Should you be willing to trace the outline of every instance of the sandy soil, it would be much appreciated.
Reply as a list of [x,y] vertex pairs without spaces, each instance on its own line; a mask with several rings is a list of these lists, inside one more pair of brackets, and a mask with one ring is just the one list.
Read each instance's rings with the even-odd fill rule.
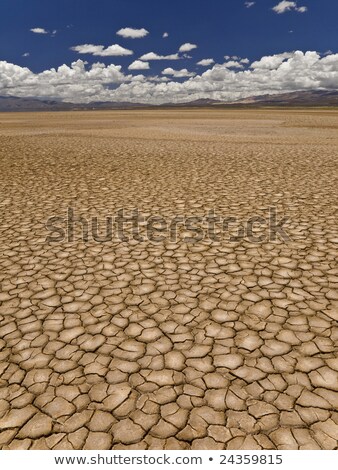
[[[338,111],[265,110],[257,111],[188,110],[148,111],[132,111],[17,114],[0,114],[0,448],[12,449],[338,449],[338,316],[337,219]],[[105,218],[122,208],[128,211],[137,208],[144,216],[157,215],[169,220],[179,216],[204,216],[212,210],[222,217],[236,217],[242,222],[257,216],[266,218],[269,208],[276,210],[278,219],[288,218],[284,228],[289,238],[272,237],[257,241],[249,237],[233,240],[224,233],[194,242],[185,239],[187,229],[180,225],[178,238],[119,240],[116,234],[108,242],[82,241],[78,223],[73,240],[51,241],[46,224],[49,217],[64,216],[70,206],[77,216]],[[253,233],[262,235],[263,226],[256,226]]]

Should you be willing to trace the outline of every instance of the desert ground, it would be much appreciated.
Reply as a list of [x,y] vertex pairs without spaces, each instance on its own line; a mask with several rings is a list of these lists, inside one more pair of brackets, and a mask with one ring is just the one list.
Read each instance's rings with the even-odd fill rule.
[[[338,449],[338,305],[337,228],[338,110],[292,110],[152,109],[143,110],[0,114],[0,448],[10,449]],[[95,240],[91,232],[85,236],[78,220],[72,237],[61,236],[64,219],[53,219],[59,230],[52,233],[47,221],[52,217],[66,217],[70,207],[77,218],[103,221],[120,210],[140,212],[140,232],[136,235],[127,223],[123,239],[116,233],[108,240]],[[170,222],[175,218],[204,217],[212,211],[223,218],[236,218],[229,228],[215,222],[214,233],[192,240],[190,228],[178,223],[177,237],[153,225],[150,232],[144,220],[156,215]],[[272,209],[283,225],[284,233],[267,233],[264,223]],[[239,227],[255,216],[251,237],[242,234]]]

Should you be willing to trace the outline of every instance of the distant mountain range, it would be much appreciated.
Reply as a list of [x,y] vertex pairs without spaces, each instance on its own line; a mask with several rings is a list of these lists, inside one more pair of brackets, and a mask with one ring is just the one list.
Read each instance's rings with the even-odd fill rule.
[[281,106],[338,106],[338,90],[334,91],[302,91],[272,95],[261,95],[239,100],[232,103],[238,105],[248,105]]
[[144,107],[145,105],[136,103],[110,102],[95,102],[87,104],[77,104],[52,100],[45,100],[41,99],[0,96],[0,112],[14,111],[24,111],[28,112],[35,111],[56,111],[79,110],[102,109],[117,109]]
[[225,102],[208,99],[202,99],[193,101],[189,103],[175,105],[171,104],[170,106],[199,106],[228,107],[243,107],[276,106],[287,107],[292,106],[299,107],[333,107],[338,106],[338,90],[334,91],[302,91],[270,95],[269,94],[250,97],[229,102]]
[[317,91],[302,91],[270,95],[255,96],[230,102],[226,102],[209,99],[200,99],[189,102],[176,104],[168,103],[161,106],[127,102],[94,102],[87,104],[76,104],[52,100],[0,96],[0,112],[13,111],[55,111],[78,110],[92,110],[144,108],[172,107],[179,108],[198,107],[231,108],[236,107],[240,108],[263,107],[268,107],[272,106],[279,107],[333,107],[338,106],[338,91]]

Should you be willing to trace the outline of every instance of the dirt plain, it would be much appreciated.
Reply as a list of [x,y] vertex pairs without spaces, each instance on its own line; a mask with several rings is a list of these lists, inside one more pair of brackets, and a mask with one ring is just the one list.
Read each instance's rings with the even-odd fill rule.
[[[338,110],[242,110],[164,110],[0,114],[0,449],[338,449],[338,306],[337,228]],[[244,221],[253,216],[266,217],[268,208],[275,208],[279,219],[285,217],[288,241],[279,236],[258,242],[244,237],[232,241],[226,237],[188,242],[184,237],[187,229],[180,227],[178,238],[120,240],[116,235],[108,242],[86,241],[75,234],[74,240],[48,241],[47,218],[65,215],[69,207],[88,220],[138,208],[144,216],[159,215],[168,220],[180,216],[203,216],[211,210],[224,217],[233,216]]]

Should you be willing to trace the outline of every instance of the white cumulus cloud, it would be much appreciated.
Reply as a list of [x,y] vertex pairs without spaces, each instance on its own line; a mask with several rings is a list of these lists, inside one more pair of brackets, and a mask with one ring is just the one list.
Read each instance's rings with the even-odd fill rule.
[[246,1],[244,4],[246,8],[250,8],[255,5],[256,2],[254,1]]
[[293,53],[290,53],[286,52],[286,53],[271,55],[273,56],[266,56],[262,58],[258,61],[253,62],[251,65],[251,69],[272,70],[278,68],[284,61],[293,57]]
[[197,65],[206,66],[212,65],[214,63],[214,59],[210,58],[206,59],[203,59],[198,62],[197,61]]
[[109,96],[110,90],[106,89],[113,85],[117,86],[126,81],[130,80],[132,76],[125,76],[121,71],[121,66],[112,64],[108,66],[101,63],[96,63],[86,70],[86,64],[82,59],[72,63],[70,67],[64,64],[56,69],[54,68],[35,74],[27,68],[8,63],[4,61],[0,61],[0,91],[2,95],[9,96],[45,98],[52,98],[64,101],[79,102],[88,102]]
[[245,67],[238,61],[231,60],[231,61],[226,62],[222,65],[227,68],[234,68],[241,69]]
[[149,30],[148,32],[145,28],[138,29],[127,27],[119,30],[116,34],[125,38],[129,38],[134,39],[143,38],[149,34]]
[[295,51],[263,57],[244,69],[228,66],[231,61],[241,64],[240,60],[231,59],[224,64],[216,64],[199,74],[195,75],[187,70],[164,69],[161,76],[148,77],[141,74],[134,76],[123,73],[120,65],[97,63],[90,66],[80,59],[69,66],[65,64],[39,73],[34,73],[28,68],[9,63],[5,61],[0,61],[0,96],[47,98],[65,101],[87,103],[93,101],[127,101],[153,104],[170,103],[180,103],[205,98],[226,101],[231,101],[252,96],[307,90],[338,90],[338,54],[331,53],[323,55],[315,51]]
[[108,56],[125,56],[132,55],[134,52],[121,46],[116,44],[109,46],[106,49],[104,46],[100,45],[86,44],[80,45],[71,47],[71,51],[72,50],[81,54],[90,54],[94,56],[99,56],[103,57]]
[[149,52],[141,56],[139,59],[143,61],[163,60],[179,60],[180,58],[178,54],[177,53],[164,56],[153,52]]
[[30,31],[36,34],[48,34],[48,31],[43,28],[37,27],[35,28],[31,28]]
[[236,55],[232,56],[228,55],[225,55],[224,58],[226,60],[231,60],[229,59],[236,61],[242,60],[240,59],[242,58]]
[[188,43],[184,43],[184,44],[180,46],[179,51],[180,52],[188,52],[192,50],[197,48],[197,46],[196,44]]
[[170,75],[176,78],[181,78],[192,77],[196,75],[195,73],[191,72],[190,73],[187,69],[175,70],[172,68],[167,68],[160,72],[164,75]]
[[145,62],[140,60],[135,60],[134,62],[129,65],[128,69],[131,70],[149,70],[150,66],[149,67],[149,62]]
[[162,36],[164,38],[168,38],[169,37],[169,33],[168,32],[164,32]]
[[288,11],[292,11],[292,10],[300,13],[304,13],[309,9],[305,6],[302,6],[298,7],[297,2],[293,1],[286,0],[282,0],[275,6],[271,9],[274,11],[278,14],[282,14]]

